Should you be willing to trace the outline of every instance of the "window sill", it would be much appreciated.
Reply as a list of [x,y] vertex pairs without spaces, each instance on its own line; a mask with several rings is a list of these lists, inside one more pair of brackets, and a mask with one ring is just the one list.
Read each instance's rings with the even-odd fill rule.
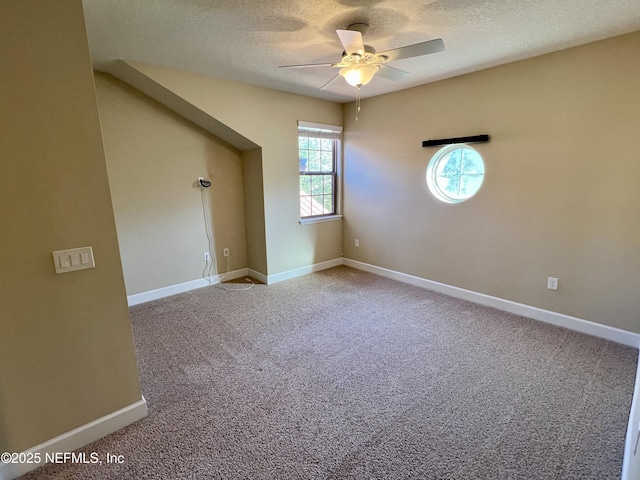
[[327,222],[341,220],[343,217],[343,215],[326,215],[328,216],[311,217],[305,218],[301,218],[299,222],[302,226],[311,224]]

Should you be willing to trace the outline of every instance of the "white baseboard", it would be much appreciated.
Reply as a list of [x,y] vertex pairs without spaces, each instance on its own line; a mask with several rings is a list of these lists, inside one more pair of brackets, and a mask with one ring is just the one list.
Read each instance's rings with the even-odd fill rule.
[[268,283],[268,279],[267,275],[265,275],[255,270],[249,268],[248,271],[248,275],[266,284]]
[[51,455],[60,452],[71,452],[108,435],[129,425],[145,417],[148,412],[146,400],[142,397],[140,401],[109,414],[33,447],[23,452],[26,458],[35,459],[39,457],[40,461],[35,463],[0,463],[0,480],[10,480],[18,477],[45,464],[47,455]]
[[269,285],[290,279],[306,275],[315,272],[341,265],[343,264],[343,258],[337,258],[335,259],[302,267],[276,274],[267,276],[269,281],[265,282]]
[[127,297],[129,306],[136,305],[178,294],[220,283],[218,279],[220,276],[224,280],[231,280],[248,275],[249,269],[243,268],[226,273],[211,277],[198,279],[178,284],[168,286],[157,289],[130,295]]
[[621,480],[636,480],[640,479],[640,445],[636,447],[640,433],[640,354],[638,360],[635,384],[626,437],[623,461]]
[[640,344],[640,334],[547,310],[499,298],[422,278],[349,259],[344,259],[344,265],[361,270],[451,296],[512,313],[601,338],[637,348]]

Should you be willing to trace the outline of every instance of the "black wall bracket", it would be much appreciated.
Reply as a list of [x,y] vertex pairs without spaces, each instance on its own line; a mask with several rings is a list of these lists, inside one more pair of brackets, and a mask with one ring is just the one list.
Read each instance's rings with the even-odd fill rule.
[[433,140],[426,140],[421,143],[423,147],[437,146],[453,144],[462,143],[475,143],[488,142],[490,138],[486,133],[481,135],[471,136],[450,138]]

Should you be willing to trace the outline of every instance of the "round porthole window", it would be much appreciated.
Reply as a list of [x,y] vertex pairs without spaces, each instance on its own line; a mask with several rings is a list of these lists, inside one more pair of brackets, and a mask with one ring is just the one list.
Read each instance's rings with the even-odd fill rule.
[[449,203],[459,203],[472,197],[481,187],[484,176],[484,163],[479,153],[466,144],[454,144],[443,147],[433,156],[428,165],[426,176],[428,188],[435,197],[442,201]]

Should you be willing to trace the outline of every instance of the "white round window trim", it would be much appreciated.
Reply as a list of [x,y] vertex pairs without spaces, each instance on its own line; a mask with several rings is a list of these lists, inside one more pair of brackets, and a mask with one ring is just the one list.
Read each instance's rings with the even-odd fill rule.
[[484,176],[484,163],[482,158],[476,150],[465,144],[452,144],[442,148],[433,156],[428,165],[426,175],[427,185],[432,194],[441,201],[449,203],[460,203],[470,198],[477,193],[482,184]]

